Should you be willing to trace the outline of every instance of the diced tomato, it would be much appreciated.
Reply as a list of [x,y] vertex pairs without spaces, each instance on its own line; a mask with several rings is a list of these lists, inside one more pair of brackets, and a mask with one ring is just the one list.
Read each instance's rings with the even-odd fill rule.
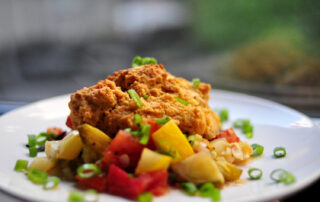
[[166,193],[168,189],[167,190],[168,184],[168,171],[166,170],[159,170],[161,171],[156,171],[144,174],[139,176],[140,179],[148,179],[150,180],[146,188],[146,191],[150,191],[151,192],[155,195],[158,196],[162,195]]
[[163,126],[159,124],[152,120],[150,120],[146,123],[150,124],[151,127],[149,137],[149,141],[147,145],[148,148],[152,150],[155,150],[156,149],[156,145],[155,145],[153,140],[152,139],[152,134],[156,131],[162,127]]
[[81,178],[78,176],[76,176],[76,178],[78,181],[78,186],[87,189],[94,189],[100,192],[106,191],[107,187],[107,176],[105,175],[96,175],[96,176],[89,178]]
[[107,176],[108,184],[108,192],[112,194],[122,196],[127,198],[134,199],[141,193],[145,190],[145,185],[142,181],[138,180],[135,178],[131,178],[125,171],[118,167],[114,165],[109,166],[109,171]]
[[66,126],[72,129],[72,122],[70,116],[70,114],[67,118],[66,122]]
[[164,194],[167,190],[167,175],[168,177],[167,171],[158,171],[144,174],[137,177],[131,177],[123,170],[115,165],[111,165],[109,169],[107,180],[108,182],[108,191],[109,193],[121,196],[132,199],[136,199],[138,195],[144,192],[149,191],[156,195]]
[[45,132],[49,133],[53,133],[57,136],[61,135],[63,132],[64,131],[60,128],[56,127],[51,127],[46,129],[48,130]]
[[140,144],[138,139],[134,137],[130,134],[122,130],[120,130],[115,137],[111,142],[111,143],[106,149],[104,153],[104,155],[110,165],[114,164],[128,171],[133,171],[136,167],[141,155],[143,148],[144,147]]
[[240,139],[236,134],[232,128],[230,128],[228,129],[223,131],[218,134],[216,138],[226,138],[229,143],[238,142],[240,141]]

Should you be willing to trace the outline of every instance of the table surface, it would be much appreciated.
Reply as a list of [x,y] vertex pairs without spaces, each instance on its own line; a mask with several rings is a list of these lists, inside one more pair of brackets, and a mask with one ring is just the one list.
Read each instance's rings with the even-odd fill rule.
[[[319,178],[316,182],[302,190],[292,195],[280,200],[281,201],[285,202],[290,201],[303,201],[306,199],[306,195],[307,196],[311,198],[315,197],[314,198],[318,197],[320,188],[320,180]],[[0,201],[3,202],[16,202],[25,201],[25,200],[18,198],[0,189]],[[312,118],[312,120],[320,126],[320,118]]]

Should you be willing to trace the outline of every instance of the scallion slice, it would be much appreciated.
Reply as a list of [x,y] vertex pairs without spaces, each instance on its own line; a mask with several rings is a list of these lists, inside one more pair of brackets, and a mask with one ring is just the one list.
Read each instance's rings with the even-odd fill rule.
[[134,115],[134,122],[137,126],[141,126],[142,124],[142,118],[140,114],[136,113]]
[[252,168],[248,170],[248,173],[250,180],[257,180],[261,178],[263,173],[261,169],[257,168]]
[[270,178],[276,182],[286,184],[284,185],[288,185],[291,184],[295,182],[295,177],[289,172],[283,169],[276,169],[272,171],[270,175]]
[[185,182],[180,184],[183,191],[189,195],[195,195],[197,192],[198,191],[196,185],[194,183],[190,182]]
[[227,109],[223,109],[219,111],[219,114],[221,123],[226,122],[224,121],[228,121],[229,117],[229,113]]
[[182,99],[178,97],[174,97],[174,99],[175,99],[180,103],[186,106],[188,106],[189,102]]
[[38,150],[34,145],[33,147],[29,147],[29,156],[32,157],[36,157],[37,156],[37,152]]
[[28,143],[29,147],[35,147],[37,144],[37,140],[36,135],[28,135]]
[[167,115],[165,119],[157,119],[156,122],[157,123],[161,125],[163,125],[167,123],[167,122],[171,120],[170,119]]
[[208,197],[211,198],[212,201],[220,201],[221,197],[220,196],[220,190],[216,188],[215,187],[212,183],[206,183],[204,184],[200,187],[199,192],[200,196],[204,197]]
[[151,127],[149,124],[144,124],[146,125],[142,126],[141,131],[141,137],[139,141],[140,144],[145,145],[148,143],[149,139],[149,135]]
[[138,196],[138,202],[152,202],[153,196],[153,194],[149,192],[145,192],[141,194]]
[[234,128],[238,128],[241,129],[244,134],[246,134],[246,137],[250,139],[253,137],[253,127],[250,121],[251,120],[245,119],[240,119],[236,120],[233,124]]
[[275,149],[274,147],[273,153],[275,158],[281,158],[286,156],[286,149],[283,147],[276,147]]
[[15,166],[14,170],[17,171],[21,172],[26,171],[28,165],[28,161],[24,160],[17,160]]
[[192,81],[193,85],[193,88],[195,89],[199,88],[198,87],[201,82],[199,78],[194,78]]
[[133,89],[129,89],[128,92],[131,98],[135,103],[138,107],[142,107],[142,103],[139,96],[135,90]]
[[263,154],[264,148],[262,145],[256,144],[252,144],[251,146],[253,150],[253,152],[252,156],[254,157],[261,156]]
[[97,202],[99,198],[99,196],[96,190],[92,189],[88,189],[90,190],[86,190],[84,193],[84,201],[87,202]]
[[144,97],[143,98],[146,100],[147,100],[149,96],[146,94],[142,96]]
[[55,188],[59,185],[60,181],[61,180],[57,177],[53,176],[52,177],[48,177],[45,184],[43,184],[43,188],[46,190],[50,190]]
[[69,193],[68,201],[71,202],[84,202],[84,198],[83,193],[82,193],[78,191],[73,191]]
[[148,64],[157,64],[157,60],[155,58],[151,57],[145,57],[143,58],[139,56],[138,56],[134,57],[134,58],[131,65],[132,67],[136,67]]
[[100,169],[96,166],[98,165],[87,163],[89,164],[83,164],[82,166],[78,167],[77,172],[78,176],[81,178],[90,178],[96,175],[97,174],[101,173]]
[[32,181],[33,183],[38,184],[45,184],[47,180],[48,174],[45,172],[40,171],[35,169],[29,168],[27,173],[28,179]]

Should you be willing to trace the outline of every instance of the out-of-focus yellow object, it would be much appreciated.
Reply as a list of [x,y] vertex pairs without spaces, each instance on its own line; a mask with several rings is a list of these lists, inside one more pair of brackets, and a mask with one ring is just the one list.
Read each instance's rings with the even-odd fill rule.
[[186,158],[194,154],[193,150],[185,135],[183,134],[179,128],[175,123],[173,120],[171,120],[168,122],[153,134],[152,137],[155,144],[159,150],[164,151],[170,153],[173,149],[177,154],[173,160],[173,162],[177,162]]
[[223,175],[226,180],[230,181],[234,181],[240,178],[241,174],[242,174],[242,170],[238,168],[234,165],[226,161],[217,161],[216,163],[220,171]]
[[215,183],[220,184],[224,183],[224,178],[222,174],[217,166],[215,161],[212,159],[211,154],[207,151],[201,151],[201,152],[194,154],[183,160],[172,165],[173,170],[178,173],[181,177],[196,184],[199,184],[207,182],[211,182]]
[[81,151],[83,147],[83,144],[78,131],[76,130],[72,130],[64,139],[56,141],[47,141],[45,145],[45,152],[48,158],[55,159],[73,160],[73,159],[77,158]]
[[135,170],[135,174],[140,174],[154,171],[163,170],[167,170],[170,164],[172,158],[166,155],[160,154],[151,150],[147,148],[144,148],[136,169]]
[[38,157],[34,159],[28,168],[32,168],[40,171],[47,172],[51,169],[56,165],[56,160],[47,158],[48,157]]
[[111,140],[111,138],[103,132],[100,130],[88,124],[83,124],[78,128],[80,135],[81,138],[84,144],[91,148],[93,150],[99,153],[103,153],[103,152],[108,145],[110,144]]

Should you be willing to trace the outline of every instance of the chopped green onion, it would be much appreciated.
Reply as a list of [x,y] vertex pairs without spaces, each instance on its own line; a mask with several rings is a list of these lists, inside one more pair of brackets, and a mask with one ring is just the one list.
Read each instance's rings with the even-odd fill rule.
[[140,141],[139,139],[140,144],[146,145],[148,143],[149,139],[149,135],[151,127],[149,124],[145,124],[141,129],[141,136]]
[[90,190],[86,190],[84,193],[84,201],[87,202],[97,202],[99,198],[99,196],[96,190],[92,189],[88,189]]
[[70,202],[84,202],[84,197],[82,193],[78,191],[73,191],[69,193],[69,197],[68,200]]
[[45,172],[40,171],[35,169],[29,168],[27,173],[28,179],[32,181],[33,183],[38,184],[45,184],[47,181],[48,174]]
[[263,154],[264,148],[262,145],[256,144],[252,144],[251,146],[253,150],[253,152],[252,156],[257,157],[257,156],[261,156]]
[[289,172],[283,169],[275,169],[277,170],[273,170],[270,175],[270,178],[276,182],[286,184],[284,185],[288,185],[291,184],[295,182],[295,177]]
[[219,114],[221,123],[226,122],[224,121],[228,121],[229,117],[229,113],[227,109],[223,109],[219,111]]
[[146,94],[142,97],[146,100],[147,100],[149,96]]
[[188,140],[192,146],[194,144],[196,137],[195,135],[190,135],[189,137],[188,135]]
[[37,155],[37,149],[34,145],[34,147],[29,147],[29,156],[32,157],[36,157]]
[[57,177],[53,176],[52,177],[48,177],[45,184],[43,184],[43,188],[46,190],[50,190],[55,188],[59,185],[60,181],[61,180]]
[[37,140],[36,135],[28,135],[28,143],[29,147],[35,147],[37,143]]
[[189,195],[195,195],[197,192],[197,188],[195,184],[191,182],[183,182],[185,183],[181,183],[181,187],[183,191]]
[[196,89],[197,89],[200,83],[201,82],[199,78],[195,78],[191,81],[193,82],[193,88]]
[[142,118],[140,114],[135,113],[134,116],[134,123],[139,126],[143,125],[142,124]]
[[89,164],[84,164],[77,169],[77,173],[80,178],[90,178],[96,175],[97,174],[101,173],[100,169],[96,166],[98,165],[87,163]]
[[257,180],[261,178],[263,173],[261,169],[257,168],[252,168],[248,170],[248,174],[250,178],[250,180]]
[[275,159],[276,158],[281,158],[286,156],[286,149],[282,147],[276,147],[273,151]]
[[37,143],[35,143],[39,146],[41,146],[45,144],[45,142],[51,138],[55,138],[56,136],[57,135],[53,133],[49,133],[43,132],[36,136]]
[[131,64],[132,67],[136,67],[148,64],[157,64],[157,60],[155,58],[151,57],[145,57],[143,58],[139,56],[138,56],[134,57],[134,58],[132,62],[132,66]]
[[138,196],[138,202],[152,202],[153,196],[153,194],[149,192],[145,192],[141,194]]
[[141,135],[141,131],[139,130],[135,131],[132,131],[131,134],[132,136],[136,137]]
[[124,129],[124,131],[131,134],[132,130],[131,128],[128,128]]
[[250,139],[253,138],[253,133],[251,132],[247,133],[246,134],[246,138]]
[[167,123],[167,122],[171,120],[170,119],[167,115],[165,119],[157,119],[156,122],[157,123],[161,125],[163,125]]
[[189,102],[182,99],[178,97],[174,97],[174,99],[175,99],[182,104],[186,106],[190,103]]
[[17,160],[15,166],[14,170],[17,171],[26,171],[28,165],[28,161],[24,160]]
[[158,153],[163,154],[169,156],[173,158],[175,158],[175,157],[172,153],[165,151],[157,151]]
[[250,124],[250,120],[246,119],[240,119],[236,121],[233,124],[234,127],[237,128],[241,129],[244,134],[246,134],[247,139],[248,138],[252,138],[253,136],[253,127],[251,123]]
[[133,89],[129,89],[128,92],[131,98],[135,102],[138,107],[142,107],[142,103],[139,96],[135,90]]
[[204,197],[208,197],[211,198],[212,201],[220,201],[221,199],[220,194],[220,190],[216,188],[215,187],[212,183],[207,183],[203,184],[200,188],[199,191],[200,196]]

